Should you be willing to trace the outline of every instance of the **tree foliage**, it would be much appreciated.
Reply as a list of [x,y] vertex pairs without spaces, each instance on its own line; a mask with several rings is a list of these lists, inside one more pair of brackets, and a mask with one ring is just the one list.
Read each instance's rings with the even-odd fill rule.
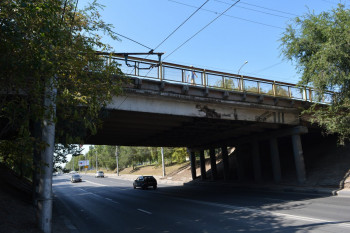
[[281,46],[282,54],[288,59],[294,62],[302,75],[300,84],[315,87],[313,98],[317,97],[316,101],[324,98],[327,91],[334,91],[337,93],[332,96],[332,105],[320,107],[316,104],[310,108],[308,112],[313,120],[325,128],[328,133],[335,133],[339,134],[341,142],[349,138],[350,132],[350,57],[350,11],[343,5],[339,4],[337,8],[327,12],[323,12],[319,14],[309,13],[295,19],[294,25],[289,25],[284,34],[281,40]]
[[[150,165],[161,166],[162,162],[161,157],[161,149],[154,147],[135,147],[119,146],[118,149],[119,163],[119,167],[121,170],[128,167],[133,167],[133,169],[140,165]],[[66,168],[70,170],[73,166],[77,171],[78,167],[78,160],[87,159],[90,163],[90,168],[96,168],[96,156],[97,158],[97,166],[99,169],[110,170],[114,170],[116,167],[116,146],[97,146],[91,146],[89,150],[84,157],[76,157],[74,160],[74,166],[73,164],[73,160],[71,160],[66,164]],[[186,148],[164,148],[165,164],[181,163],[185,162],[188,155]]]
[[76,10],[75,1],[63,0],[38,0],[34,1],[18,0],[2,0],[0,4],[0,138],[0,159],[11,167],[15,166],[17,158],[23,155],[30,156],[33,150],[34,146],[40,150],[46,146],[34,135],[36,122],[42,122],[45,117],[45,110],[43,106],[44,90],[50,79],[54,78],[54,85],[57,89],[56,106],[56,141],[65,146],[72,143],[81,143],[86,135],[90,133],[95,133],[101,122],[101,110],[111,100],[112,96],[121,92],[120,85],[122,73],[115,62],[106,63],[105,59],[96,55],[95,50],[110,51],[111,47],[101,41],[101,33],[107,34],[113,39],[117,39],[112,27],[101,20],[98,10],[102,7],[95,1],[83,10]]

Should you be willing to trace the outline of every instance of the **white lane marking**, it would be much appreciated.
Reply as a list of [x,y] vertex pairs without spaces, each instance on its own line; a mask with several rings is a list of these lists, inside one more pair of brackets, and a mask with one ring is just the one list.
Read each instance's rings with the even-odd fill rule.
[[109,198],[104,198],[107,200],[112,202],[116,204],[120,204],[120,203],[113,200]]
[[137,209],[138,211],[151,215],[152,213],[148,211],[141,209]]
[[91,181],[85,180],[86,182],[94,184],[100,186],[108,186],[106,185],[105,185],[97,183]]
[[100,198],[102,197],[98,195],[88,191],[81,188],[78,188],[78,189],[83,191],[87,193],[85,194],[90,194]]

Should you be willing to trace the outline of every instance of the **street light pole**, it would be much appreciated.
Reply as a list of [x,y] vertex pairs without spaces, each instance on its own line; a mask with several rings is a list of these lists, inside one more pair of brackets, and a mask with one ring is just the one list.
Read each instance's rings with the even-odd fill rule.
[[[240,90],[243,91],[243,75],[241,75],[241,78],[239,86],[240,86]],[[244,65],[245,65],[249,62],[247,61],[245,61],[244,64],[242,64],[240,68],[239,68],[237,73],[239,77],[239,75],[240,71]]]
[[161,151],[162,163],[163,177],[165,177],[165,170],[164,155],[164,151],[163,147],[161,147]]
[[98,167],[97,154],[97,150],[95,156],[96,154],[96,173],[98,169],[97,165]]
[[116,158],[117,172],[117,176],[119,176],[119,161],[118,150],[118,146],[116,146],[116,153],[115,151]]

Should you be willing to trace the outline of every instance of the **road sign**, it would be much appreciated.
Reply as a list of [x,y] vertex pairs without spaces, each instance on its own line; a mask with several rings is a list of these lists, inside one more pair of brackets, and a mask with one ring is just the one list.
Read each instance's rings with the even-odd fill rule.
[[88,167],[89,165],[89,160],[80,160],[82,161],[78,161],[78,165],[81,166]]

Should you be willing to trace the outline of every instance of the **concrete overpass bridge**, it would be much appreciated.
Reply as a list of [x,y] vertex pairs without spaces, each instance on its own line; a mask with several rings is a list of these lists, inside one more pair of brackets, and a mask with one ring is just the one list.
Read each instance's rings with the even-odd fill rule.
[[[215,148],[221,148],[223,165],[223,179],[229,179],[232,175],[232,170],[235,166],[237,176],[245,176],[242,167],[250,167],[246,164],[251,163],[255,181],[260,182],[263,176],[262,167],[262,154],[269,153],[270,169],[275,182],[281,182],[282,177],[280,148],[284,140],[289,139],[296,172],[299,183],[305,182],[306,176],[302,146],[301,135],[309,133],[308,122],[302,121],[300,117],[300,111],[309,105],[314,100],[325,103],[330,102],[332,93],[328,93],[321,98],[314,89],[307,87],[301,87],[293,84],[203,69],[164,62],[159,64],[157,61],[132,57],[115,56],[110,58],[121,64],[121,69],[131,81],[124,86],[124,94],[114,97],[112,102],[107,106],[108,115],[104,121],[103,127],[96,135],[88,137],[85,143],[92,144],[133,146],[176,147],[187,147],[191,150],[192,176],[196,177],[195,163],[196,153],[200,154],[201,176],[205,180],[204,150],[209,150],[211,161],[213,178],[217,178],[215,155]],[[246,155],[235,155],[234,159],[229,159],[227,147],[235,147],[237,153],[248,145],[250,152]],[[194,83],[190,82],[192,77],[196,78]],[[249,156],[250,163],[244,158]]]

